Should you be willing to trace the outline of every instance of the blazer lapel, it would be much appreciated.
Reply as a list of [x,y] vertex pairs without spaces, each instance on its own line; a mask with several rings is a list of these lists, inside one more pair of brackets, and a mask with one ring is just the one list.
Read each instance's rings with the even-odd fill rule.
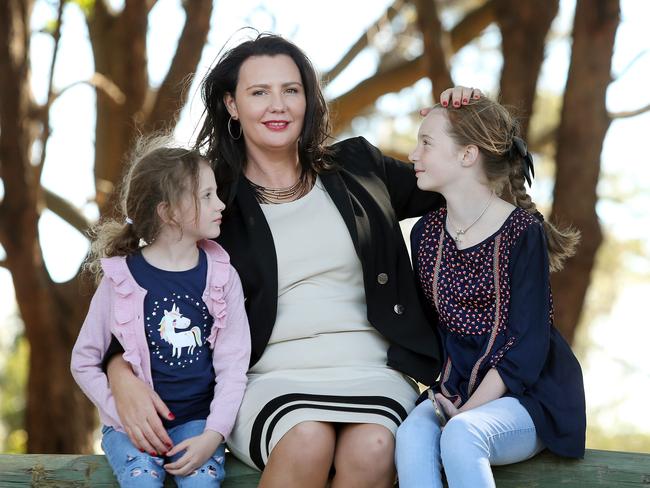
[[368,226],[368,221],[362,206],[354,203],[351,199],[355,198],[350,189],[346,185],[339,171],[319,175],[324,186],[340,213],[347,227],[351,237],[357,254],[363,263],[362,257],[366,254],[361,250],[366,248],[364,243],[367,243],[370,236],[370,230]]

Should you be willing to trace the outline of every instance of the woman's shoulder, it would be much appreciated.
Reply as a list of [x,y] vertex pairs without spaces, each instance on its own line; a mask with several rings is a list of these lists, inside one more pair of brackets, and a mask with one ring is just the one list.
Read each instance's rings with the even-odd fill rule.
[[339,141],[328,147],[330,156],[335,163],[346,168],[366,165],[369,163],[379,163],[382,157],[382,152],[363,137],[359,136]]

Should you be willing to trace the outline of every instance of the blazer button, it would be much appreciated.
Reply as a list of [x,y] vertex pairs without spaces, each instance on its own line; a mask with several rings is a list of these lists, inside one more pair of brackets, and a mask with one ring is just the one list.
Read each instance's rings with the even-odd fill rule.
[[397,315],[401,315],[404,313],[405,309],[404,305],[400,304],[396,304],[395,306],[394,304],[394,311]]
[[377,282],[381,285],[385,285],[388,281],[388,275],[385,273],[379,273],[377,276]]

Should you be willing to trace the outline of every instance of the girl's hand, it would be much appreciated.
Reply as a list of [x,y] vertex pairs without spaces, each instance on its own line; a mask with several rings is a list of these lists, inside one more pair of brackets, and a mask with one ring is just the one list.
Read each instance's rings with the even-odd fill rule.
[[173,416],[156,392],[134,375],[128,363],[120,356],[115,356],[108,365],[107,372],[118,415],[128,436],[135,447],[152,455],[162,454],[168,451],[174,444],[162,424],[159,415],[173,420]]
[[222,435],[215,431],[209,430],[205,430],[202,434],[187,439],[178,444],[165,455],[172,456],[184,450],[186,451],[181,457],[174,462],[165,465],[165,470],[172,475],[186,476],[199,468],[209,459],[224,440]]
[[435,398],[438,403],[445,413],[448,419],[452,418],[461,411],[455,407],[454,404],[441,394],[435,394]]

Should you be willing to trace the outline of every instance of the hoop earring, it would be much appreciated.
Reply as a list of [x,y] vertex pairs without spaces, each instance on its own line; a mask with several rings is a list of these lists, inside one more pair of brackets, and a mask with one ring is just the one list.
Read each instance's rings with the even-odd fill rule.
[[237,140],[241,138],[243,131],[243,130],[240,123],[240,130],[238,135],[236,138],[233,133],[231,124],[233,120],[232,116],[231,116],[228,121],[227,126],[228,131],[230,135],[233,140]]

